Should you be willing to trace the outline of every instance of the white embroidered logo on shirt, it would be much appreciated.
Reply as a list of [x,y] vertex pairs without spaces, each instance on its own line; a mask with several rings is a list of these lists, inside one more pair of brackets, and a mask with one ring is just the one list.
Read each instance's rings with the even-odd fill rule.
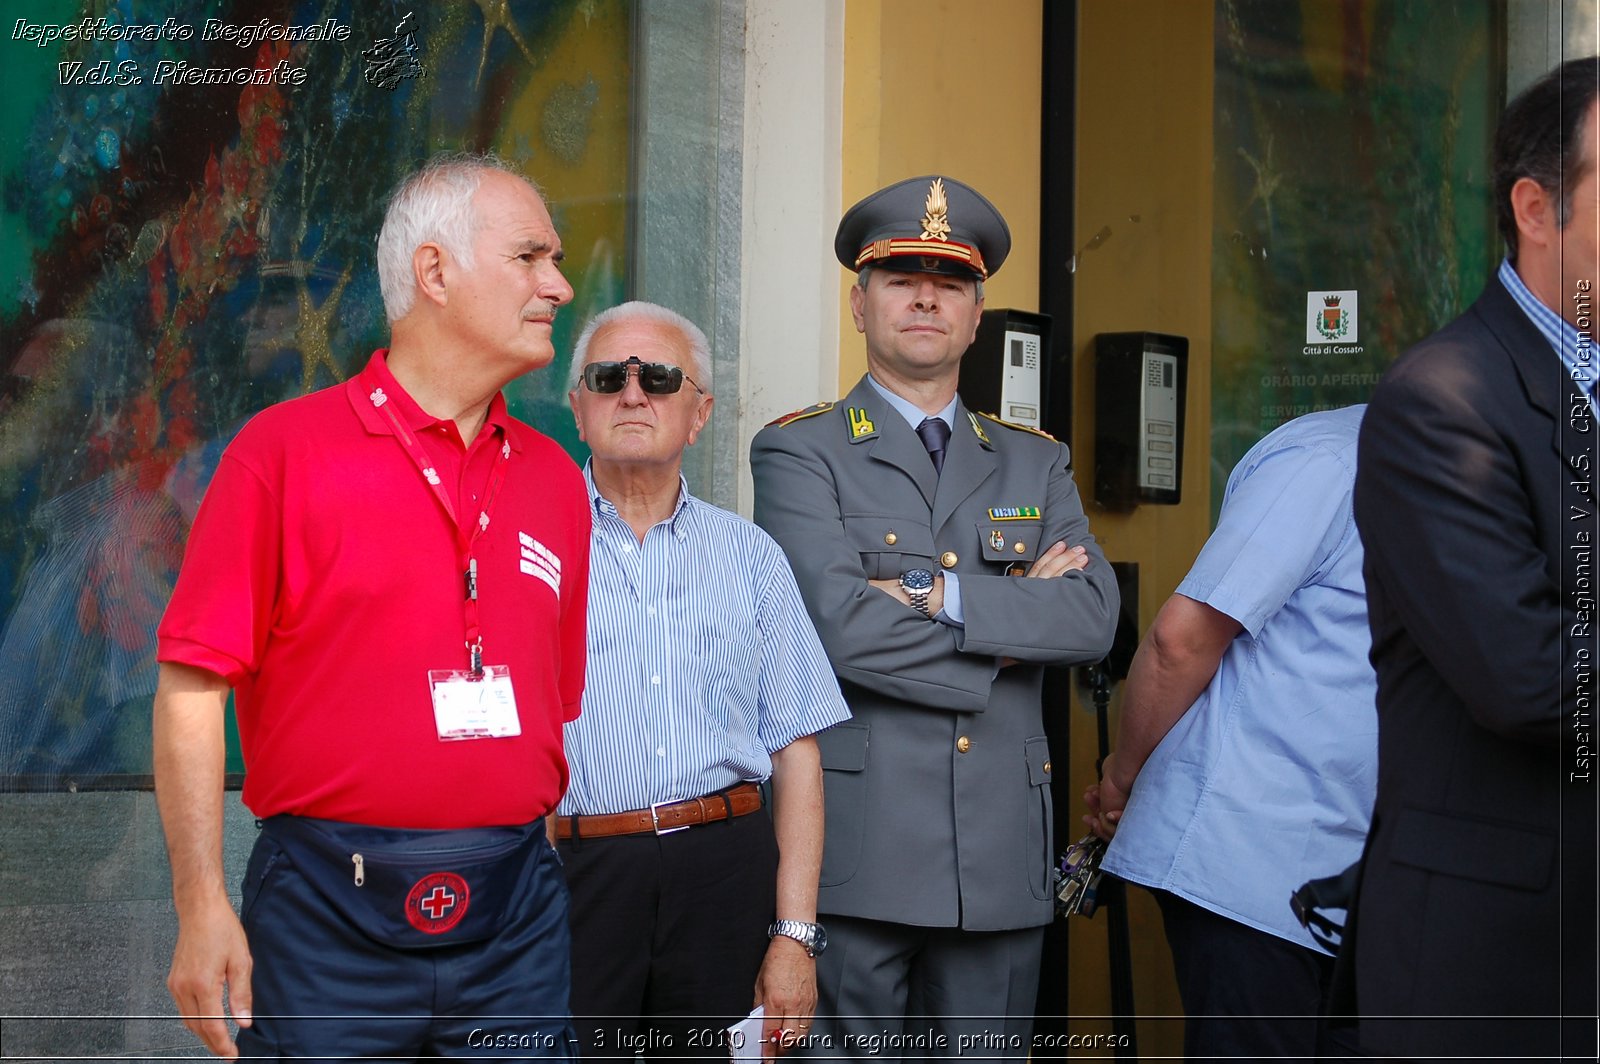
[[557,555],[525,532],[519,532],[520,556],[519,568],[522,573],[533,576],[543,581],[559,598],[562,562]]
[[387,397],[381,387],[374,390],[369,397],[375,408],[379,408],[387,401]]
[[508,440],[503,442],[502,449],[502,459],[509,459],[511,451]]
[[479,523],[481,531],[486,531],[491,521],[487,512],[480,511]]
[[441,482],[436,470],[432,467],[428,467],[423,470],[423,474],[430,485],[438,486]]

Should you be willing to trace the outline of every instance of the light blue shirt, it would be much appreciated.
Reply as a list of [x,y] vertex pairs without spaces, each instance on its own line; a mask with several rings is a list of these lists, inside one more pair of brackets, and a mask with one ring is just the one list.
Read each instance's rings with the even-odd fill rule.
[[[953,435],[957,401],[954,397],[938,414],[927,415],[913,403],[890,391],[874,379],[869,372],[867,378],[870,385],[915,431],[924,419],[930,416],[943,420]],[[954,627],[964,628],[964,615],[961,596],[959,574],[947,569],[941,569],[945,579],[943,605],[935,618]]]
[[[1593,401],[1597,374],[1600,370],[1594,341],[1555,311],[1540,301],[1526,286],[1508,259],[1502,259],[1497,276],[1513,299],[1556,352],[1581,391]],[[1600,293],[1584,293],[1591,300],[1600,297]],[[1595,310],[1591,303],[1589,317],[1593,320]]]
[[580,718],[563,726],[570,780],[558,812],[568,815],[623,812],[662,802],[694,798],[772,774],[770,753],[851,716],[781,550],[765,532],[738,516],[693,497],[680,477],[679,501],[671,517],[649,529],[642,545],[611,503],[599,495],[588,467],[584,470],[593,508],[587,632],[587,679]]
[[1217,527],[1177,592],[1235,618],[1245,630],[1234,639],[1206,690],[1159,744],[1139,774],[1103,868],[1125,879],[1173,893],[1232,920],[1313,948],[1315,943],[1290,912],[1289,895],[1306,881],[1338,873],[1359,858],[1371,815],[1376,779],[1376,679],[1367,657],[1370,646],[1360,544],[1352,513],[1357,436],[1365,405],[1303,416],[1273,431],[1246,454],[1229,479]]

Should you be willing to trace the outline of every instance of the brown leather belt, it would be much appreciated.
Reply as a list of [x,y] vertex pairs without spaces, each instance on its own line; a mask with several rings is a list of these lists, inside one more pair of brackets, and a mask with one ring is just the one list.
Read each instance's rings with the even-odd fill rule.
[[660,835],[678,831],[697,825],[739,817],[758,810],[762,803],[759,784],[744,783],[727,790],[699,798],[657,804],[648,808],[612,814],[556,816],[556,834],[558,839],[589,838],[651,833]]

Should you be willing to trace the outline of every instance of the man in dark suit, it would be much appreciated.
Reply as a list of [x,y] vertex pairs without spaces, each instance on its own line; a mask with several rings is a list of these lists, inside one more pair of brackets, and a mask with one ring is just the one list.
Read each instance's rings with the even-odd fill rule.
[[1596,644],[1594,333],[1600,64],[1589,59],[1566,63],[1510,104],[1494,140],[1494,189],[1507,258],[1470,311],[1402,356],[1377,388],[1361,431],[1354,507],[1362,540],[1378,687],[1379,777],[1374,817],[1332,1011],[1359,1014],[1362,1047],[1382,1055],[1594,1055],[1596,1027],[1596,787],[1593,760]]
[[[831,945],[818,961],[818,1049],[826,1056],[1027,1055],[1044,926],[1051,918],[1051,768],[1040,706],[1042,665],[1099,660],[1110,646],[1119,601],[1114,574],[1092,537],[1071,476],[1067,448],[1043,433],[967,411],[956,393],[961,358],[973,340],[982,309],[982,283],[1009,251],[1009,233],[997,210],[976,191],[947,177],[898,182],[852,207],[840,224],[834,248],[843,265],[860,273],[850,298],[856,326],[865,335],[869,373],[846,398],[783,417],[756,436],[752,449],[756,520],[783,546],[855,718],[817,735],[824,771],[826,830],[818,905]],[[929,1026],[901,1020],[918,1014],[936,1017]]]

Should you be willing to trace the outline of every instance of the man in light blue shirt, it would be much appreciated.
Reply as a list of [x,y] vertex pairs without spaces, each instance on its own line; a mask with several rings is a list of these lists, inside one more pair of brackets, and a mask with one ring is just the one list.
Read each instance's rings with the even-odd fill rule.
[[1186,1015],[1185,1052],[1190,1057],[1312,1058],[1316,1048],[1316,1020],[1333,964],[1293,917],[1288,898],[1303,882],[1338,872],[1358,859],[1370,817],[1376,778],[1376,720],[1361,548],[1352,513],[1356,444],[1364,405],[1306,415],[1274,430],[1247,453],[1230,477],[1217,527],[1185,579],[1159,613],[1132,664],[1123,697],[1117,747],[1104,761],[1102,781],[1087,793],[1090,827],[1111,842],[1102,869],[1153,890],[1161,906]]
[[[710,352],[703,332],[677,313],[648,303],[629,303],[599,314],[582,333],[574,354],[570,397],[579,431],[593,453],[586,471],[593,507],[587,682],[581,716],[563,728],[571,779],[553,824],[572,895],[573,1013],[587,1054],[727,1057],[720,1030],[759,1003],[766,1009],[765,1032],[804,1037],[816,1004],[815,957],[827,944],[815,912],[823,834],[821,765],[814,733],[850,717],[782,550],[752,523],[691,496],[681,473],[682,454],[705,426],[712,409]],[[759,785],[770,778],[773,806],[769,817]]]

